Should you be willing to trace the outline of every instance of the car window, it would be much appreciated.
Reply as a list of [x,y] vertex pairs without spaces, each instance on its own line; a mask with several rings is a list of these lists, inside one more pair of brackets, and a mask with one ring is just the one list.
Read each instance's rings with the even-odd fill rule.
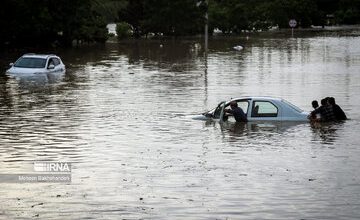
[[278,113],[278,110],[276,106],[272,103],[268,101],[254,101],[253,104],[251,117],[277,117]]
[[48,69],[50,65],[54,65],[55,67],[54,59],[52,58],[50,58],[48,62],[47,68],[48,66]]
[[14,67],[27,68],[44,68],[46,63],[46,59],[40,58],[26,57],[22,57],[16,61],[14,65]]
[[60,60],[57,58],[52,58],[53,61],[55,66],[59,65],[60,64]]
[[[247,100],[239,100],[237,101],[238,107],[240,107],[243,111],[247,116],[248,109],[249,103],[249,101]],[[226,119],[223,120],[226,120],[230,122],[236,122],[235,118],[231,115],[227,115]],[[229,109],[230,109],[230,102],[225,106]]]
[[249,105],[248,101],[238,101],[237,103],[239,108],[240,107],[242,109],[245,114],[247,114],[248,109],[248,105]]
[[285,103],[286,103],[286,104],[296,111],[300,113],[304,111],[303,110],[296,106],[291,103],[284,100],[281,101]]
[[[247,113],[249,104],[248,100],[239,100],[241,101],[237,101],[238,107],[240,107],[246,115]],[[230,106],[230,102],[224,107],[229,108]]]
[[51,57],[48,62],[48,66],[52,64],[54,65],[53,59]]

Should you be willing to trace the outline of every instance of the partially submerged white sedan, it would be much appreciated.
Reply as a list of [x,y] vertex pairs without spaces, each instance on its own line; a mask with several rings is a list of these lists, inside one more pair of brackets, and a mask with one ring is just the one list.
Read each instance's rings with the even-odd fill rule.
[[249,122],[254,121],[310,121],[307,117],[309,113],[302,110],[296,106],[280,98],[266,97],[243,97],[241,98],[236,98],[229,101],[223,101],[219,103],[217,107],[210,111],[206,112],[201,115],[194,116],[193,119],[200,120],[231,121],[235,121],[234,117],[225,113],[225,109],[230,107],[230,103],[233,101],[236,101],[239,107],[243,110],[246,115]]
[[55,55],[51,54],[46,55],[38,54],[25,54],[14,63],[10,63],[10,68],[6,72],[7,75],[16,77],[29,76],[40,75],[52,73],[57,73],[62,74],[66,72],[65,66],[59,57]]

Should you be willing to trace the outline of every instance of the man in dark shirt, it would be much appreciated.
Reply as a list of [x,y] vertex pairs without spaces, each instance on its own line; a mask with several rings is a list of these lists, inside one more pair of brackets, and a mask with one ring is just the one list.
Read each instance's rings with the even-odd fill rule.
[[[319,105],[317,100],[313,100],[312,102],[312,106],[314,109],[315,111],[319,106]],[[310,115],[309,118],[311,120],[317,120],[317,114],[312,114],[314,115]]]
[[332,106],[328,104],[328,100],[326,98],[321,100],[321,106],[316,109],[310,113],[310,117],[312,118],[316,118],[316,114],[320,114],[321,118],[321,121],[326,122],[333,121],[336,119],[334,114]]
[[316,109],[320,106],[319,105],[317,100],[313,100],[312,102],[312,106],[315,110]]
[[328,100],[329,104],[332,106],[336,121],[337,120],[345,120],[347,119],[346,115],[343,110],[342,110],[340,106],[339,106],[335,103],[335,99],[334,97],[330,97]]
[[225,112],[232,114],[237,122],[246,122],[248,121],[247,118],[246,114],[243,111],[239,106],[238,108],[238,105],[236,101],[232,101],[230,104],[231,109],[225,109]]

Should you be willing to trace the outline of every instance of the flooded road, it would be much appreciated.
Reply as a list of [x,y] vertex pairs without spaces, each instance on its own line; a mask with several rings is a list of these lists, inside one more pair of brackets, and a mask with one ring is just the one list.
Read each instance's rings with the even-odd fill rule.
[[[300,34],[291,39],[287,36],[238,38],[215,38],[210,41],[208,57],[204,56],[201,39],[175,40],[151,40],[63,50],[58,52],[67,67],[67,74],[53,78],[11,79],[2,74],[0,80],[0,173],[31,173],[33,161],[43,160],[72,162],[71,184],[47,183],[0,183],[0,219],[30,218],[49,219],[356,219],[360,217],[360,112],[360,31],[353,30],[344,32],[316,32]],[[310,112],[312,100],[332,95],[351,119],[343,123],[311,126],[307,123],[250,123],[243,125],[228,123],[221,124],[192,120],[187,116],[215,107],[220,101],[247,95],[281,97]],[[242,51],[232,50],[235,45],[245,46]],[[2,58],[2,64],[12,59],[7,56]]]

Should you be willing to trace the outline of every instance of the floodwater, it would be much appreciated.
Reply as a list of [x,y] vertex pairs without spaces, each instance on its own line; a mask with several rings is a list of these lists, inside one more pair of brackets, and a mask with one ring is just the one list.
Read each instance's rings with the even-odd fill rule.
[[[32,162],[42,160],[72,162],[72,183],[0,183],[0,219],[229,219],[358,219],[360,215],[360,95],[360,30],[295,33],[294,39],[287,34],[244,38],[215,38],[210,41],[208,56],[204,56],[201,39],[167,40],[144,40],[85,47],[57,51],[67,66],[67,72],[64,76],[14,79],[4,75],[6,64],[22,54],[1,54],[0,104],[0,173],[33,173]],[[221,101],[244,95],[258,95],[282,97],[305,110],[311,110],[311,100],[333,95],[350,119],[344,123],[318,125],[312,126],[307,123],[255,123],[243,125],[228,123],[223,124],[191,120],[189,116],[214,107]],[[235,45],[245,46],[242,51],[232,50]]]

